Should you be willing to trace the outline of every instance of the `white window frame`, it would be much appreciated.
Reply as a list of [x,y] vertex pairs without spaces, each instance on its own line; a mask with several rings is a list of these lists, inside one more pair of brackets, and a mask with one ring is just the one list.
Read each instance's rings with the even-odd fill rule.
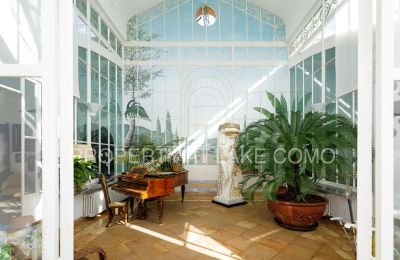
[[[393,8],[396,0],[392,0],[382,1],[376,0],[376,84],[374,96],[375,105],[374,118],[375,141],[374,143],[376,151],[375,162],[375,195],[374,193],[375,209],[376,259],[394,259],[394,186],[394,144],[393,131],[394,127],[393,123],[394,105],[393,93],[394,87],[394,81],[400,79],[400,75],[399,70],[394,68],[394,31]],[[372,6],[371,0],[367,1]],[[359,1],[364,2],[364,0]]]

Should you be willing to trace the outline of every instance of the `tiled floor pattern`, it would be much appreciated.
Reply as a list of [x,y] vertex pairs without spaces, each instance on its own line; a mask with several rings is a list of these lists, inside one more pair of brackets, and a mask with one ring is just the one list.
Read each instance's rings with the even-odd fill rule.
[[[149,203],[148,208],[149,218],[145,220],[136,220],[131,218],[127,227],[117,224],[113,224],[108,228],[104,228],[108,218],[104,213],[94,218],[83,218],[76,221],[75,226],[75,251],[90,245],[99,245],[106,251],[108,258],[112,260],[135,259],[278,259],[300,260],[305,259],[354,259],[354,254],[340,226],[327,220],[322,220],[317,230],[310,232],[299,232],[291,231],[281,228],[275,224],[272,214],[268,212],[263,202],[258,202],[254,205],[250,204],[228,209],[211,203],[212,195],[208,194],[192,194],[188,193],[184,203],[179,202],[179,194],[169,197],[165,204],[164,217],[164,224],[158,224],[156,202]],[[96,255],[91,255],[87,259],[97,259]]]

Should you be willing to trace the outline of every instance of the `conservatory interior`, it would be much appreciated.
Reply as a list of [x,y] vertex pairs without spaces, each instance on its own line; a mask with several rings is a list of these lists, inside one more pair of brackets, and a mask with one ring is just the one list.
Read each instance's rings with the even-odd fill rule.
[[[400,179],[392,177],[377,182],[376,195],[372,193],[372,164],[394,173],[393,156],[383,157],[384,145],[390,143],[398,150],[397,124],[384,128],[383,119],[372,120],[372,115],[389,111],[372,109],[373,63],[377,62],[375,76],[383,79],[385,51],[371,51],[384,41],[384,30],[373,40],[372,11],[377,12],[379,29],[386,20],[378,13],[388,7],[381,3],[373,10],[372,0],[195,0],[74,0],[72,6],[57,0],[47,5],[44,0],[20,1],[6,0],[0,4],[0,20],[3,25],[0,32],[0,259],[83,259],[369,259],[373,254],[379,259],[400,259],[400,240],[397,236],[399,221],[392,209],[400,208],[400,198],[383,198],[384,189],[390,197]],[[389,91],[382,89],[376,107],[383,107],[385,95],[393,100],[393,88]],[[373,137],[372,124],[380,125],[374,131],[387,138]],[[389,100],[395,113],[399,105]],[[398,3],[394,9],[396,18],[400,13]],[[400,31],[395,31],[393,38],[400,39]],[[383,144],[373,149],[373,141]],[[70,60],[70,68],[61,64]],[[385,118],[393,124],[393,116]],[[362,182],[356,177],[364,173]],[[395,80],[395,94],[399,86]],[[383,243],[390,236],[391,242]]]

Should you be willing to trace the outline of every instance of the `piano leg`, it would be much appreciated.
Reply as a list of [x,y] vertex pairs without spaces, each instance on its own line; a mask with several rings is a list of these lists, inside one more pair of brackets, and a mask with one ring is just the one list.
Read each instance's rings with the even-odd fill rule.
[[134,214],[133,210],[134,208],[134,197],[130,197],[130,206],[132,217]]
[[181,202],[185,201],[184,200],[185,192],[185,185],[182,185],[181,188]]
[[159,223],[162,224],[163,220],[163,216],[164,202],[162,198],[161,198],[159,199],[158,200],[158,209]]
[[139,219],[143,220],[147,218],[146,205],[146,201],[144,200],[140,200],[138,206],[138,216],[137,214],[138,219]]

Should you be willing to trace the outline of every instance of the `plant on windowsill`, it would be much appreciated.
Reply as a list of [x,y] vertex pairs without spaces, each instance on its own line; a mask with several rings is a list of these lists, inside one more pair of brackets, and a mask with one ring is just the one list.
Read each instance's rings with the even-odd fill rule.
[[264,108],[258,107],[254,109],[262,114],[265,118],[249,125],[238,137],[236,152],[241,169],[251,172],[241,180],[243,198],[253,201],[255,192],[260,189],[269,209],[275,216],[276,222],[286,228],[305,231],[314,229],[318,224],[319,219],[323,216],[327,201],[314,193],[317,184],[325,175],[329,169],[337,169],[339,174],[345,177],[353,175],[357,137],[356,127],[351,121],[342,116],[323,113],[306,112],[303,118],[302,112],[288,112],[286,101],[283,96],[279,99],[267,91],[268,98],[275,109],[275,113],[271,112]]
[[81,192],[88,181],[95,177],[95,174],[98,170],[98,166],[92,161],[76,156],[75,155],[73,159],[74,161],[74,181],[75,191],[79,193],[80,192]]

